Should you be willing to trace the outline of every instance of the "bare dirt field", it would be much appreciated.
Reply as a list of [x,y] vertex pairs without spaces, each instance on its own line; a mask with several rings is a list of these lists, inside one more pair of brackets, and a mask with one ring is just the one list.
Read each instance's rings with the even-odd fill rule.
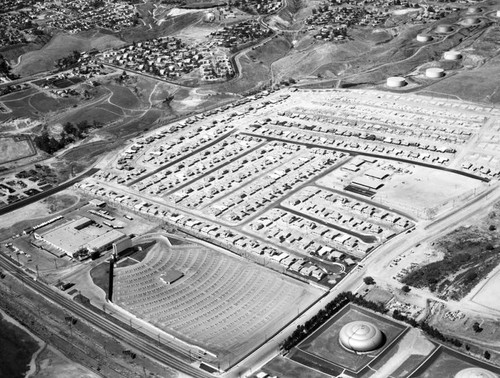
[[[389,203],[394,207],[404,211],[409,211],[416,215],[425,215],[424,212],[432,211],[439,212],[441,208],[450,205],[450,201],[464,197],[472,198],[475,190],[478,194],[485,184],[478,180],[452,173],[419,166],[410,166],[406,167],[410,172],[392,175],[381,189],[379,189],[373,200]],[[455,205],[460,205],[459,201]]]
[[410,329],[397,343],[393,348],[394,349],[371,367],[377,372],[371,376],[374,378],[397,377],[404,378],[429,356],[436,346],[431,342],[418,330],[414,329]]
[[500,292],[498,289],[500,285],[500,272],[498,272],[487,280],[485,284],[481,288],[478,293],[476,293],[472,299],[472,301],[481,305],[495,310],[500,311]]
[[73,206],[78,202],[79,198],[74,192],[68,189],[49,197],[44,200],[34,203],[9,213],[8,216],[2,216],[0,220],[0,229],[7,229],[20,222],[36,220],[38,218],[49,218],[53,217],[52,215],[64,210],[68,209]]
[[35,378],[65,378],[69,377],[88,378],[98,378],[98,375],[68,359],[51,348],[46,348],[39,356],[37,360],[37,364],[39,367],[38,371],[31,377]]
[[23,140],[16,140],[12,138],[0,138],[0,164],[10,161],[19,159],[30,156],[36,154],[36,150],[30,141],[25,139]]
[[500,373],[500,369],[469,357],[455,352],[449,349],[442,348],[432,356],[433,357],[421,367],[418,371],[411,375],[411,377],[426,378],[436,378],[434,377],[450,378],[455,377],[457,373],[465,369],[480,367],[496,374]]

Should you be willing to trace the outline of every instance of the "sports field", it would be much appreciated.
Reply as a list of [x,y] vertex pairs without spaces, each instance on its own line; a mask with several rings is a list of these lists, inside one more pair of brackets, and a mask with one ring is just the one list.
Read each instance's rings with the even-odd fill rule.
[[31,156],[36,154],[36,150],[32,143],[30,139],[8,138],[0,138],[0,164],[12,161]]
[[[114,297],[115,303],[141,318],[151,323],[176,337],[216,354],[224,368],[237,361],[237,357],[245,355],[288,323],[302,310],[311,304],[321,295],[322,291],[311,286],[278,274],[270,270],[242,259],[196,244],[181,244],[171,245],[166,238],[159,238],[157,243],[139,264],[115,269],[115,286]],[[185,276],[170,284],[166,283],[161,279],[174,270]]]

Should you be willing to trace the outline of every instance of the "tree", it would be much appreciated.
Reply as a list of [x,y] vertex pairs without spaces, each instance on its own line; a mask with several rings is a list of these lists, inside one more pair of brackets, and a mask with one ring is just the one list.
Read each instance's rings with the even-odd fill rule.
[[478,333],[482,332],[483,329],[478,322],[475,322],[472,327],[475,332]]
[[484,358],[488,360],[489,360],[491,356],[490,352],[486,351],[484,353]]
[[375,284],[375,280],[371,276],[367,276],[363,278],[364,283],[367,285],[371,285]]
[[303,0],[291,0],[289,3],[289,9],[292,14],[296,14],[297,13],[304,7],[304,3]]
[[405,293],[407,293],[411,291],[411,289],[408,285],[404,285],[401,290]]

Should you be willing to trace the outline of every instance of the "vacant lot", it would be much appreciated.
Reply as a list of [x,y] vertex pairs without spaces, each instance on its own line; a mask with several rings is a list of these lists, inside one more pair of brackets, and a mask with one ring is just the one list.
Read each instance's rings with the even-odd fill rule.
[[[434,354],[428,361],[413,374],[410,376],[413,378],[434,378],[438,377],[443,378],[450,378],[455,377],[457,373],[465,369],[477,367],[485,369],[496,374],[500,374],[500,369],[498,368],[467,356],[453,351],[449,349],[442,348]],[[479,377],[484,375],[475,374],[465,375],[466,376],[475,376]]]
[[0,164],[11,161],[17,160],[22,158],[31,156],[36,154],[36,150],[32,143],[30,139],[6,138],[0,138]]
[[[500,263],[499,246],[500,234],[497,230],[500,218],[497,214],[499,210],[498,203],[486,218],[481,221],[475,220],[473,226],[463,226],[452,231],[435,242],[435,248],[444,255],[443,259],[423,266],[419,266],[404,277],[402,282],[416,287],[425,287],[442,296],[457,300],[461,299],[467,294]],[[477,294],[477,298],[485,304],[495,307],[494,299],[486,297],[493,290],[488,282],[484,288],[484,292]],[[498,278],[492,278],[491,285],[493,285]]]
[[53,37],[49,43],[39,50],[29,52],[21,56],[20,64],[14,67],[13,72],[22,76],[26,76],[45,71],[52,70],[55,66],[55,62],[60,59],[69,55],[74,51],[87,51],[96,48],[100,49],[116,47],[125,43],[113,35],[96,33],[93,35],[75,35],[59,34]]
[[418,166],[412,166],[405,164],[395,165],[401,172],[393,174],[383,187],[375,195],[374,200],[382,202],[403,211],[408,211],[417,216],[431,217],[438,213],[442,210],[453,205],[453,200],[457,200],[456,206],[460,204],[459,200],[463,197],[472,197],[474,194],[474,190],[480,191],[484,184],[480,181],[457,174],[429,168]]

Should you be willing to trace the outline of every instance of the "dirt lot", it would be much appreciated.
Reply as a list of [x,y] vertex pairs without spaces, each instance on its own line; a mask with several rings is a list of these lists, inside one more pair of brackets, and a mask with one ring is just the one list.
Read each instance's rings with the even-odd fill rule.
[[20,159],[24,157],[30,156],[36,153],[36,151],[30,140],[15,140],[11,138],[0,138],[0,164],[9,161]]
[[[389,203],[393,206],[403,211],[409,211],[417,216],[433,216],[449,206],[453,201],[469,194],[472,199],[475,189],[478,193],[485,184],[477,180],[452,173],[431,169],[419,166],[412,166],[405,164],[395,164],[396,166],[409,171],[408,173],[400,172],[402,173],[392,175],[386,183],[377,193],[374,198],[376,201],[380,201],[384,203]],[[457,201],[456,206],[460,205],[461,201]],[[432,212],[432,214],[427,214],[427,212]]]

